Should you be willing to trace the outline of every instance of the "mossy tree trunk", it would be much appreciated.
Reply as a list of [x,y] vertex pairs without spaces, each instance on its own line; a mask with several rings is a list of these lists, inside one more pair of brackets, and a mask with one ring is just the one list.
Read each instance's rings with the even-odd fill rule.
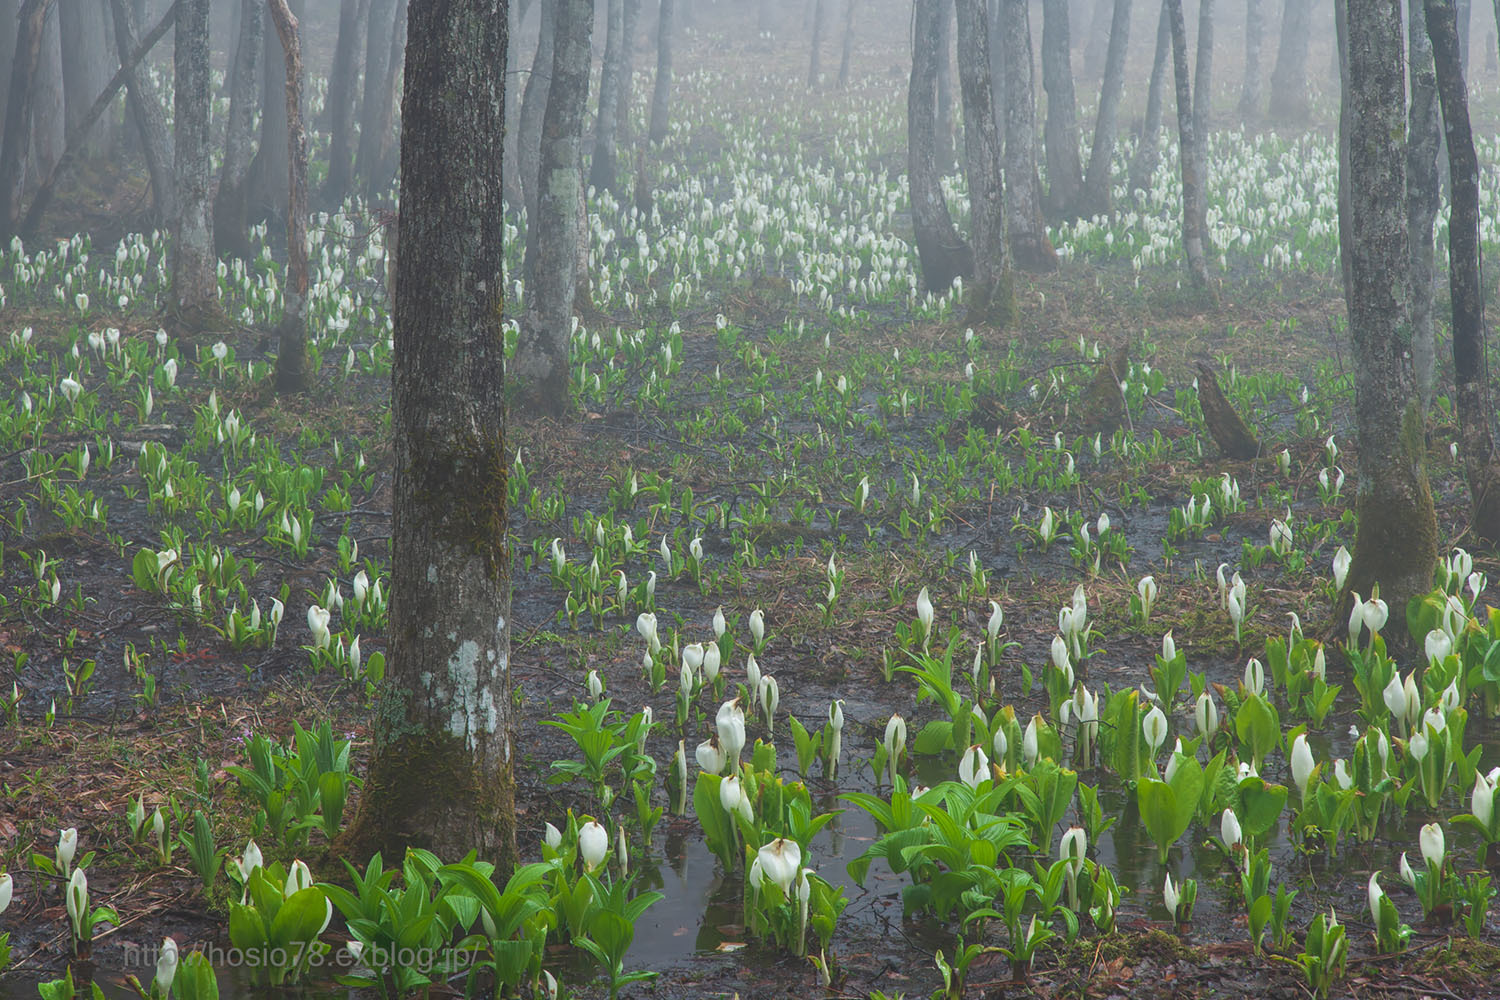
[[509,685],[510,558],[506,535],[506,476],[502,312],[503,215],[501,177],[506,26],[504,0],[412,4],[403,105],[399,278],[394,334],[393,407],[395,462],[389,664],[374,725],[374,754],[355,821],[334,849],[360,862],[379,850],[389,865],[410,846],[426,848],[453,862],[473,848],[508,871],[516,858],[512,742],[513,705]]
[[1129,167],[1129,190],[1133,193],[1137,191],[1149,192],[1153,176],[1159,163],[1158,138],[1162,125],[1165,80],[1168,58],[1171,52],[1171,36],[1169,15],[1165,2],[1160,10],[1153,63],[1149,79],[1146,106],[1140,138]]
[[1430,588],[1437,551],[1435,515],[1426,472],[1424,426],[1414,383],[1408,310],[1409,266],[1405,212],[1405,56],[1400,0],[1360,0],[1347,6],[1349,181],[1348,185],[1349,275],[1347,305],[1352,342],[1359,466],[1355,551],[1346,586],[1367,596],[1377,582],[1398,623],[1409,598]]
[[1047,97],[1044,130],[1044,143],[1048,182],[1044,205],[1050,217],[1068,217],[1074,213],[1083,184],[1079,147],[1075,88],[1071,64],[1071,43],[1067,0],[1044,0],[1041,54],[1043,85]]
[[288,188],[287,213],[287,247],[288,259],[283,297],[283,315],[278,327],[278,352],[276,370],[276,386],[279,393],[304,392],[309,386],[307,358],[309,267],[307,243],[308,195],[307,185],[308,145],[302,114],[303,64],[298,20],[285,0],[268,0],[268,6],[284,57],[284,111],[288,141],[288,156],[285,179]]
[[[1456,405],[1460,426],[1460,447],[1471,495],[1471,524],[1475,535],[1490,545],[1500,540],[1500,463],[1492,436],[1493,404],[1491,400],[1485,337],[1480,248],[1479,168],[1470,121],[1457,20],[1453,0],[1425,0],[1426,27],[1431,40],[1449,158],[1451,182],[1451,210],[1449,228],[1449,270]],[[1425,7],[1423,3],[1412,3],[1413,9]]]
[[937,295],[946,294],[956,277],[972,274],[973,255],[952,222],[940,182],[937,133],[936,86],[940,38],[939,23],[945,12],[944,0],[919,0],[915,3],[912,66],[908,94],[908,182],[914,233],[925,289]]
[[1202,154],[1202,139],[1199,135],[1188,72],[1186,30],[1181,0],[1165,0],[1171,31],[1182,184],[1182,239],[1190,278],[1194,287],[1207,288],[1209,284],[1206,256],[1206,207],[1204,165],[1206,158]]
[[248,233],[248,200],[247,181],[254,148],[254,120],[260,85],[259,79],[264,41],[264,24],[259,0],[240,0],[240,28],[230,73],[230,104],[226,129],[225,149],[214,206],[216,250],[220,254],[229,253],[246,260],[251,254]]
[[986,0],[956,0],[958,43],[958,67],[964,124],[966,170],[970,194],[974,276],[967,296],[969,323],[1003,327],[1015,322],[1015,306],[1010,256],[1006,241],[999,139],[989,79],[991,35]]
[[171,252],[171,291],[173,308],[180,321],[195,328],[220,314],[210,195],[210,83],[209,0],[180,0],[174,36],[174,69],[175,179],[180,207],[174,225]]
[[1057,269],[1057,254],[1048,237],[1041,212],[1040,185],[1036,165],[1036,145],[1034,67],[1027,0],[1002,0],[1001,38],[1005,49],[1006,83],[1004,160],[1005,166],[1005,208],[1009,242],[1015,267],[1030,272],[1047,272]]
[[1112,17],[1092,147],[1076,214],[1087,216],[1110,214],[1112,206],[1112,167],[1116,142],[1119,106],[1124,90],[1132,0],[1114,0]]
[[1428,36],[1424,2],[1408,4],[1408,72],[1410,83],[1407,152],[1407,217],[1411,278],[1411,315],[1415,376],[1424,419],[1430,409],[1434,384],[1435,361],[1434,296],[1436,277],[1434,245],[1434,221],[1441,202],[1438,161],[1441,138],[1438,92],[1432,42]]
[[571,322],[580,274],[578,255],[581,241],[585,238],[580,202],[583,181],[581,159],[582,135],[587,109],[593,16],[591,0],[559,0],[557,6],[553,63],[542,135],[536,223],[528,226],[525,266],[526,304],[521,322],[514,373],[520,385],[525,413],[561,417],[570,405],[569,380]]

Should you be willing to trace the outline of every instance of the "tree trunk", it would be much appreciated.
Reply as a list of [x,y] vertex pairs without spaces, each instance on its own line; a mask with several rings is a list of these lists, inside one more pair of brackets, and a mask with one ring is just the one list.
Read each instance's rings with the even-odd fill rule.
[[214,232],[217,252],[231,254],[241,259],[248,259],[252,253],[248,236],[248,196],[247,183],[253,150],[254,119],[260,90],[259,76],[265,39],[260,0],[240,0],[240,29],[230,74],[230,104],[226,128],[225,149],[214,205]]
[[[1449,229],[1449,278],[1457,413],[1460,425],[1459,445],[1471,494],[1471,528],[1487,545],[1500,541],[1500,463],[1492,434],[1493,406],[1490,396],[1483,309],[1484,305],[1480,253],[1479,167],[1470,123],[1458,23],[1453,0],[1425,0],[1426,28],[1429,32],[1450,162],[1451,206]],[[1424,5],[1413,1],[1413,9]]]
[[990,68],[989,49],[991,36],[986,0],[956,0],[959,78],[964,121],[966,170],[970,195],[973,254],[973,280],[968,295],[968,324],[1004,327],[1015,321],[1013,278],[1006,241],[999,136],[988,77]]
[[1165,79],[1171,47],[1170,18],[1164,1],[1158,19],[1158,27],[1153,65],[1149,80],[1146,106],[1141,135],[1129,168],[1129,190],[1133,193],[1137,191],[1150,191],[1160,156],[1158,138],[1162,125]]
[[[511,211],[519,210],[524,204],[524,195],[520,181],[519,164],[519,88],[508,81],[508,85],[504,87],[504,114],[505,130],[503,140],[503,157],[502,175],[505,201]],[[519,26],[523,17],[520,3],[508,2],[506,6],[507,27],[506,42],[506,64],[514,73],[520,65],[518,46]]]
[[[179,210],[173,166],[174,160],[171,137],[166,125],[164,106],[149,77],[139,65],[126,76],[129,105],[140,135],[152,185],[158,217],[169,225],[174,224]],[[138,46],[137,31],[133,13],[124,0],[111,0],[117,53],[123,65]]]
[[307,139],[302,114],[302,91],[303,69],[298,21],[285,0],[268,0],[268,6],[285,60],[285,125],[289,142],[287,231],[288,259],[283,296],[283,316],[278,328],[278,353],[276,371],[277,392],[304,392],[309,386],[306,354],[309,269],[307,245]]
[[1458,42],[1458,51],[1462,78],[1467,81],[1470,53],[1472,0],[1457,0],[1456,11],[1456,27]]
[[1273,121],[1283,124],[1295,124],[1306,120],[1310,109],[1307,79],[1307,62],[1310,37],[1312,3],[1308,0],[1285,0],[1277,59],[1272,73],[1269,114]]
[[[19,24],[20,0],[0,0],[0,54],[12,54],[16,52],[16,43]],[[10,80],[14,67],[13,63],[10,67],[0,68],[0,116],[8,108]],[[0,129],[3,129],[3,121],[0,121]]]
[[367,203],[376,203],[384,200],[400,165],[399,136],[395,118],[397,99],[401,84],[407,35],[409,0],[399,0],[393,24],[385,85],[378,94],[374,157],[371,161],[371,169],[364,177],[364,192]]
[[641,0],[625,0],[624,39],[620,69],[620,81],[617,91],[617,107],[616,118],[618,135],[616,147],[623,147],[632,142],[634,137],[632,109],[634,90],[634,79],[635,57]]
[[1047,95],[1044,140],[1048,182],[1044,205],[1049,216],[1062,217],[1069,215],[1077,203],[1082,186],[1075,93],[1071,64],[1071,50],[1067,0],[1045,0],[1043,7],[1043,26],[1041,54],[1044,89]]
[[368,33],[369,0],[341,0],[339,27],[326,101],[330,124],[329,167],[321,195],[322,203],[334,212],[339,209],[348,193],[353,172],[355,99],[361,70],[361,41]]
[[1246,0],[1245,61],[1241,96],[1237,112],[1244,123],[1253,124],[1260,119],[1262,80],[1261,63],[1261,51],[1264,32],[1264,13],[1263,0]]
[[937,111],[935,134],[940,172],[946,174],[952,171],[956,157],[956,145],[954,133],[951,60],[953,12],[954,0],[941,0],[942,12],[939,22],[938,55],[936,86]]
[[175,178],[179,204],[171,250],[172,303],[180,321],[195,329],[220,311],[210,205],[210,109],[211,101],[209,23],[209,0],[180,0],[174,35],[174,78]]
[[[558,0],[554,57],[542,138],[538,209],[535,227],[528,226],[525,269],[526,301],[517,350],[515,375],[521,381],[525,412],[560,417],[569,406],[569,351],[577,272],[577,250],[581,238],[578,203],[582,183],[581,144],[587,101],[593,19],[591,0]],[[670,30],[670,1],[663,0],[663,20]]]
[[1438,88],[1434,65],[1433,45],[1428,35],[1424,2],[1411,2],[1408,7],[1408,71],[1411,82],[1406,154],[1407,186],[1407,222],[1411,283],[1411,318],[1414,373],[1424,421],[1432,403],[1435,365],[1434,298],[1435,285],[1434,220],[1440,206],[1438,155],[1441,142]]
[[1047,235],[1041,212],[1036,162],[1035,105],[1032,50],[1027,0],[1003,0],[1002,32],[1007,74],[1005,116],[1005,210],[1010,247],[1016,268],[1031,272],[1046,272],[1057,269],[1056,252]]
[[1003,12],[1002,0],[988,0],[988,23],[991,29],[989,49],[990,53],[990,79],[992,100],[1002,157],[1004,153],[1006,125],[1005,118],[1007,104],[1006,97],[1006,57],[1002,24]]
[[40,182],[61,157],[65,143],[65,104],[61,40],[57,17],[49,16],[44,26],[32,116],[31,160],[27,166],[32,182]]
[[285,223],[287,211],[286,165],[290,156],[286,117],[284,113],[284,53],[268,6],[262,7],[264,43],[262,47],[260,109],[261,113],[259,142],[248,172],[248,221],[255,222],[270,217],[279,223]]
[[1212,100],[1212,65],[1214,32],[1213,17],[1213,0],[1199,0],[1199,14],[1193,86],[1193,112],[1195,131],[1204,170],[1200,174],[1200,183],[1206,184],[1206,149],[1209,132]]
[[672,82],[672,31],[674,0],[660,0],[658,19],[657,68],[652,98],[649,131],[649,140],[653,146],[662,144],[667,139],[669,122],[669,105]]
[[809,89],[816,89],[819,85],[821,74],[821,54],[825,31],[825,19],[824,0],[814,0],[813,15],[813,26],[811,42],[811,47],[807,85]]
[[1335,48],[1338,59],[1338,76],[1340,100],[1337,136],[1339,169],[1337,181],[1338,229],[1341,274],[1346,301],[1352,293],[1353,283],[1351,268],[1353,238],[1350,226],[1352,215],[1349,198],[1349,167],[1350,145],[1349,129],[1352,121],[1348,56],[1347,0],[1334,0]]
[[1181,166],[1183,211],[1182,238],[1191,281],[1195,287],[1207,288],[1209,284],[1205,250],[1206,204],[1200,154],[1200,138],[1197,133],[1188,72],[1186,31],[1181,0],[1166,0],[1170,21]]
[[607,31],[602,69],[594,147],[589,178],[589,182],[597,191],[607,190],[618,198],[616,150],[616,134],[621,61],[625,44],[624,33],[624,0],[607,0]]
[[913,230],[925,289],[938,296],[947,293],[956,277],[973,274],[973,253],[955,229],[941,186],[941,172],[937,161],[936,84],[939,60],[940,20],[947,15],[945,0],[917,0],[915,7],[912,66],[908,95],[908,178]]
[[31,123],[44,26],[54,0],[25,0],[19,14],[15,52],[11,68],[3,138],[0,144],[0,228],[0,237],[10,237],[16,232],[20,217],[32,131]]
[[[104,5],[95,2],[79,3],[59,4],[58,13],[62,44],[66,131],[70,134],[74,132],[119,65],[119,61],[113,54]],[[83,135],[82,154],[89,158],[109,156],[113,145],[113,126],[109,118],[102,118]]]
[[857,0],[846,0],[845,13],[840,64],[838,83],[840,89],[846,88],[849,82],[854,38],[854,20]]
[[354,167],[357,178],[362,179],[375,168],[380,149],[379,122],[384,96],[393,90],[389,64],[398,0],[371,0],[364,56],[365,71],[359,111],[360,134]]
[[1348,55],[1350,288],[1347,305],[1352,343],[1359,467],[1355,551],[1346,586],[1367,596],[1378,581],[1383,598],[1398,617],[1411,596],[1429,591],[1437,553],[1435,515],[1426,475],[1424,425],[1415,391],[1407,324],[1408,270],[1403,142],[1406,126],[1403,33],[1399,0],[1358,0],[1347,8]]
[[1112,211],[1112,163],[1115,150],[1119,104],[1125,87],[1125,73],[1132,0],[1113,0],[1113,15],[1105,61],[1105,67],[1094,134],[1084,187],[1081,193],[1077,213],[1084,216],[1107,215]]
[[547,105],[554,58],[556,13],[558,0],[540,0],[540,22],[537,46],[523,95],[520,114],[519,161],[522,175],[521,179],[529,224],[537,218],[542,137],[542,125]]
[[390,666],[375,716],[373,757],[357,815],[338,852],[361,861],[379,850],[387,860],[403,858],[407,847],[429,848],[445,861],[457,861],[471,849],[498,865],[502,881],[516,860],[510,674],[510,543],[507,537],[503,337],[501,323],[504,216],[501,179],[506,25],[504,0],[475,0],[412,5],[404,100],[400,211],[400,294],[396,310],[393,397],[395,476],[393,504]]

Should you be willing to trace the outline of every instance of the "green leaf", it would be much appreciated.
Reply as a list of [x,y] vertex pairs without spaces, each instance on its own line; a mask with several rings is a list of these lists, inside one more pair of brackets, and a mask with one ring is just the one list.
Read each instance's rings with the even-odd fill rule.
[[328,911],[328,900],[323,890],[314,885],[296,892],[286,900],[272,921],[269,930],[270,943],[275,947],[286,947],[314,940],[322,929]]

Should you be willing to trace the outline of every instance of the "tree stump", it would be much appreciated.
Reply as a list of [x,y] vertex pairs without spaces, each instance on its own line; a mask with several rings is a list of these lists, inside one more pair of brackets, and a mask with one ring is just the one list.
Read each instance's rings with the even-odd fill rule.
[[1113,349],[1099,366],[1096,374],[1089,386],[1081,403],[1080,417],[1083,429],[1108,434],[1125,425],[1127,414],[1125,400],[1120,386],[1128,374],[1128,341]]
[[1200,361],[1197,365],[1198,373],[1198,394],[1206,425],[1216,445],[1226,457],[1244,460],[1253,459],[1260,454],[1260,445],[1256,437],[1224,395],[1211,368]]

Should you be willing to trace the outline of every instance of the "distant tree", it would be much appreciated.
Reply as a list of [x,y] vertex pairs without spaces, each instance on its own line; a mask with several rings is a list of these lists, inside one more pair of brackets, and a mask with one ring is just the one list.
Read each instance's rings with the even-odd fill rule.
[[1130,164],[1128,186],[1130,192],[1151,190],[1153,176],[1159,163],[1159,150],[1158,137],[1162,128],[1163,96],[1168,61],[1172,50],[1170,19],[1166,4],[1163,0],[1160,10],[1153,63],[1148,85],[1146,108],[1140,138]]
[[1376,582],[1398,623],[1410,596],[1428,591],[1437,554],[1435,515],[1426,473],[1424,424],[1414,384],[1408,316],[1409,265],[1405,213],[1405,59],[1400,0],[1358,0],[1347,7],[1349,151],[1348,215],[1350,275],[1347,303],[1352,344],[1359,465],[1355,551],[1345,586],[1367,597]]
[[1044,139],[1048,184],[1043,206],[1053,217],[1067,217],[1077,205],[1083,182],[1080,163],[1075,89],[1071,65],[1071,47],[1067,0],[1044,0],[1041,55],[1043,86],[1047,96]]
[[226,129],[225,148],[214,205],[216,252],[246,259],[251,255],[248,233],[248,173],[254,150],[254,118],[258,104],[265,21],[261,16],[261,0],[240,0],[239,34],[229,73],[230,104]]
[[346,197],[352,180],[355,149],[354,127],[358,84],[362,67],[362,42],[368,35],[368,23],[371,0],[341,0],[339,24],[325,105],[330,127],[328,171],[321,193],[322,204],[332,209],[338,208]]
[[1281,124],[1301,123],[1308,116],[1310,104],[1307,83],[1307,61],[1311,30],[1312,3],[1308,0],[1285,0],[1277,57],[1270,81],[1270,119]]
[[1180,153],[1183,209],[1182,238],[1189,274],[1193,285],[1200,288],[1210,287],[1206,258],[1206,178],[1202,139],[1199,133],[1188,74],[1186,31],[1181,0],[1164,0],[1170,21]]
[[846,0],[838,85],[840,89],[846,88],[849,82],[853,47],[855,16],[857,0]]
[[[247,177],[248,199],[248,221],[253,223],[269,218],[284,226],[286,221],[289,191],[287,184],[287,165],[291,156],[285,111],[285,56],[267,1],[262,7],[263,18],[260,81],[260,118],[259,137]],[[300,19],[304,0],[296,0],[296,5],[291,8],[292,14]]]
[[968,322],[999,327],[1011,325],[1016,317],[1010,254],[1006,241],[999,135],[989,82],[991,33],[986,0],[956,0],[959,75],[964,121],[966,172],[970,194],[973,255],[973,279],[967,292]]
[[[20,0],[0,0],[0,54],[16,54],[16,43],[19,21]],[[12,67],[0,68],[0,129],[3,129],[3,116],[7,107],[10,82],[14,67],[12,63]]]
[[1415,379],[1424,419],[1430,409],[1434,387],[1435,360],[1434,299],[1436,276],[1434,245],[1434,224],[1441,200],[1438,157],[1442,141],[1437,80],[1435,74],[1433,47],[1427,29],[1424,2],[1408,3],[1408,73],[1410,84],[1406,150],[1407,190],[1407,221],[1411,282],[1411,321]]
[[1027,0],[1002,0],[1001,40],[1005,48],[1006,83],[1005,124],[1005,212],[1012,259],[1020,270],[1043,273],[1057,268],[1056,252],[1047,235],[1041,212],[1040,187],[1036,166],[1035,99],[1032,50]]
[[[520,182],[518,141],[520,106],[518,94],[520,88],[514,85],[507,85],[504,89],[504,109],[505,131],[503,139],[503,177],[505,201],[511,210],[518,210],[524,203],[524,196]],[[520,24],[529,0],[507,3],[507,41],[506,60],[512,74],[518,72],[520,65],[518,40]]]
[[[106,6],[99,3],[64,3],[58,5],[67,132],[75,132],[95,100],[103,91],[119,64],[114,54]],[[82,136],[85,157],[109,156],[114,138],[113,124],[107,116],[102,116]]]
[[[163,102],[146,72],[138,64],[127,73],[128,105],[141,139],[159,219],[170,225],[175,221],[178,211],[171,136],[167,127]],[[134,13],[125,0],[111,0],[114,32],[118,57],[124,65],[138,45],[138,34]]]
[[538,218],[539,180],[541,167],[542,125],[546,113],[555,51],[556,19],[558,0],[539,0],[540,13],[537,45],[522,97],[520,113],[519,162],[528,220]]
[[661,145],[667,139],[669,124],[670,100],[672,85],[672,40],[675,0],[660,0],[658,11],[657,40],[657,66],[650,111],[649,140],[652,145]]
[[953,47],[954,0],[941,0],[942,11],[938,24],[939,33],[936,84],[936,107],[935,140],[940,169],[944,173],[950,172],[956,157],[954,125],[951,51]]
[[507,536],[503,335],[500,318],[503,290],[502,132],[507,19],[504,0],[455,0],[412,4],[402,118],[399,283],[395,317],[392,410],[394,465],[389,666],[373,723],[373,753],[357,814],[335,852],[361,862],[379,850],[388,860],[402,858],[408,846],[429,848],[445,860],[457,860],[473,849],[508,873],[516,855],[510,674],[510,541]]
[[308,388],[310,379],[306,357],[309,274],[307,243],[308,192],[307,183],[308,157],[306,132],[302,115],[302,92],[304,73],[298,20],[285,0],[268,0],[268,8],[284,57],[284,111],[289,153],[285,180],[288,188],[286,277],[283,292],[283,316],[278,326],[278,352],[276,370],[276,386],[279,392],[302,392]]
[[617,146],[625,146],[634,140],[634,122],[631,112],[634,90],[634,73],[636,46],[641,0],[625,0],[624,27],[620,69],[620,80],[617,90]]
[[1449,270],[1456,408],[1460,423],[1459,446],[1471,495],[1471,527],[1477,537],[1491,546],[1500,541],[1500,457],[1496,451],[1492,429],[1495,413],[1490,386],[1485,333],[1480,241],[1479,168],[1469,115],[1457,13],[1453,0],[1426,0],[1411,7],[1425,7],[1425,26],[1430,38],[1450,160],[1451,206],[1449,229]]
[[939,24],[945,13],[944,0],[916,0],[914,11],[911,72],[908,93],[908,181],[914,233],[925,289],[936,294],[946,294],[956,277],[971,275],[974,255],[953,224],[941,186],[941,173],[937,159],[936,83],[941,35]]
[[374,128],[375,145],[364,174],[364,193],[367,202],[376,202],[383,198],[396,175],[399,164],[399,139],[395,117],[406,47],[409,0],[399,0],[392,28],[389,54],[386,62],[386,77],[376,95],[378,99]]
[[1113,13],[1105,59],[1105,65],[1093,141],[1084,182],[1075,214],[1086,217],[1107,214],[1112,210],[1112,167],[1116,143],[1119,104],[1123,95],[1131,13],[1131,0],[1113,0]]
[[66,108],[62,48],[58,17],[50,16],[45,21],[32,121],[31,159],[28,168],[31,184],[45,176],[62,155],[65,143],[65,124]]
[[807,85],[809,89],[818,88],[821,75],[821,51],[824,43],[825,25],[825,15],[824,0],[813,0],[812,15],[813,20]]
[[1244,65],[1241,96],[1238,107],[1238,113],[1242,121],[1249,123],[1257,122],[1261,115],[1261,97],[1262,85],[1261,52],[1264,33],[1264,0],[1246,0],[1246,15]]
[[626,41],[624,37],[624,0],[606,0],[606,40],[600,79],[601,80],[589,182],[594,188],[617,194],[616,133],[619,108],[618,93],[621,82],[621,66]]
[[1212,73],[1214,38],[1214,0],[1199,0],[1198,13],[1198,24],[1193,86],[1193,112],[1195,131],[1202,163],[1201,181],[1206,185],[1206,145],[1209,132],[1212,100]]
[[591,0],[557,0],[554,56],[542,140],[538,206],[535,227],[528,226],[525,268],[526,306],[522,317],[514,372],[519,382],[523,409],[528,413],[560,417],[569,407],[569,348],[579,272],[577,251],[584,236],[579,208],[582,185],[581,147],[588,93],[593,15]]
[[11,67],[3,137],[0,141],[0,237],[8,238],[16,232],[20,221],[26,176],[26,167],[31,143],[35,93],[44,27],[54,0],[25,0],[19,12],[17,38]]
[[395,25],[401,0],[371,0],[367,21],[364,60],[364,76],[359,105],[359,138],[354,167],[355,177],[363,181],[376,167],[380,156],[380,129],[386,117],[385,109],[388,96],[394,93],[391,51],[396,32]]
[[210,192],[210,110],[211,98],[209,20],[209,0],[179,0],[174,39],[174,73],[175,179],[179,210],[173,222],[173,239],[170,256],[172,305],[179,321],[193,328],[222,313],[218,301],[218,286]]

